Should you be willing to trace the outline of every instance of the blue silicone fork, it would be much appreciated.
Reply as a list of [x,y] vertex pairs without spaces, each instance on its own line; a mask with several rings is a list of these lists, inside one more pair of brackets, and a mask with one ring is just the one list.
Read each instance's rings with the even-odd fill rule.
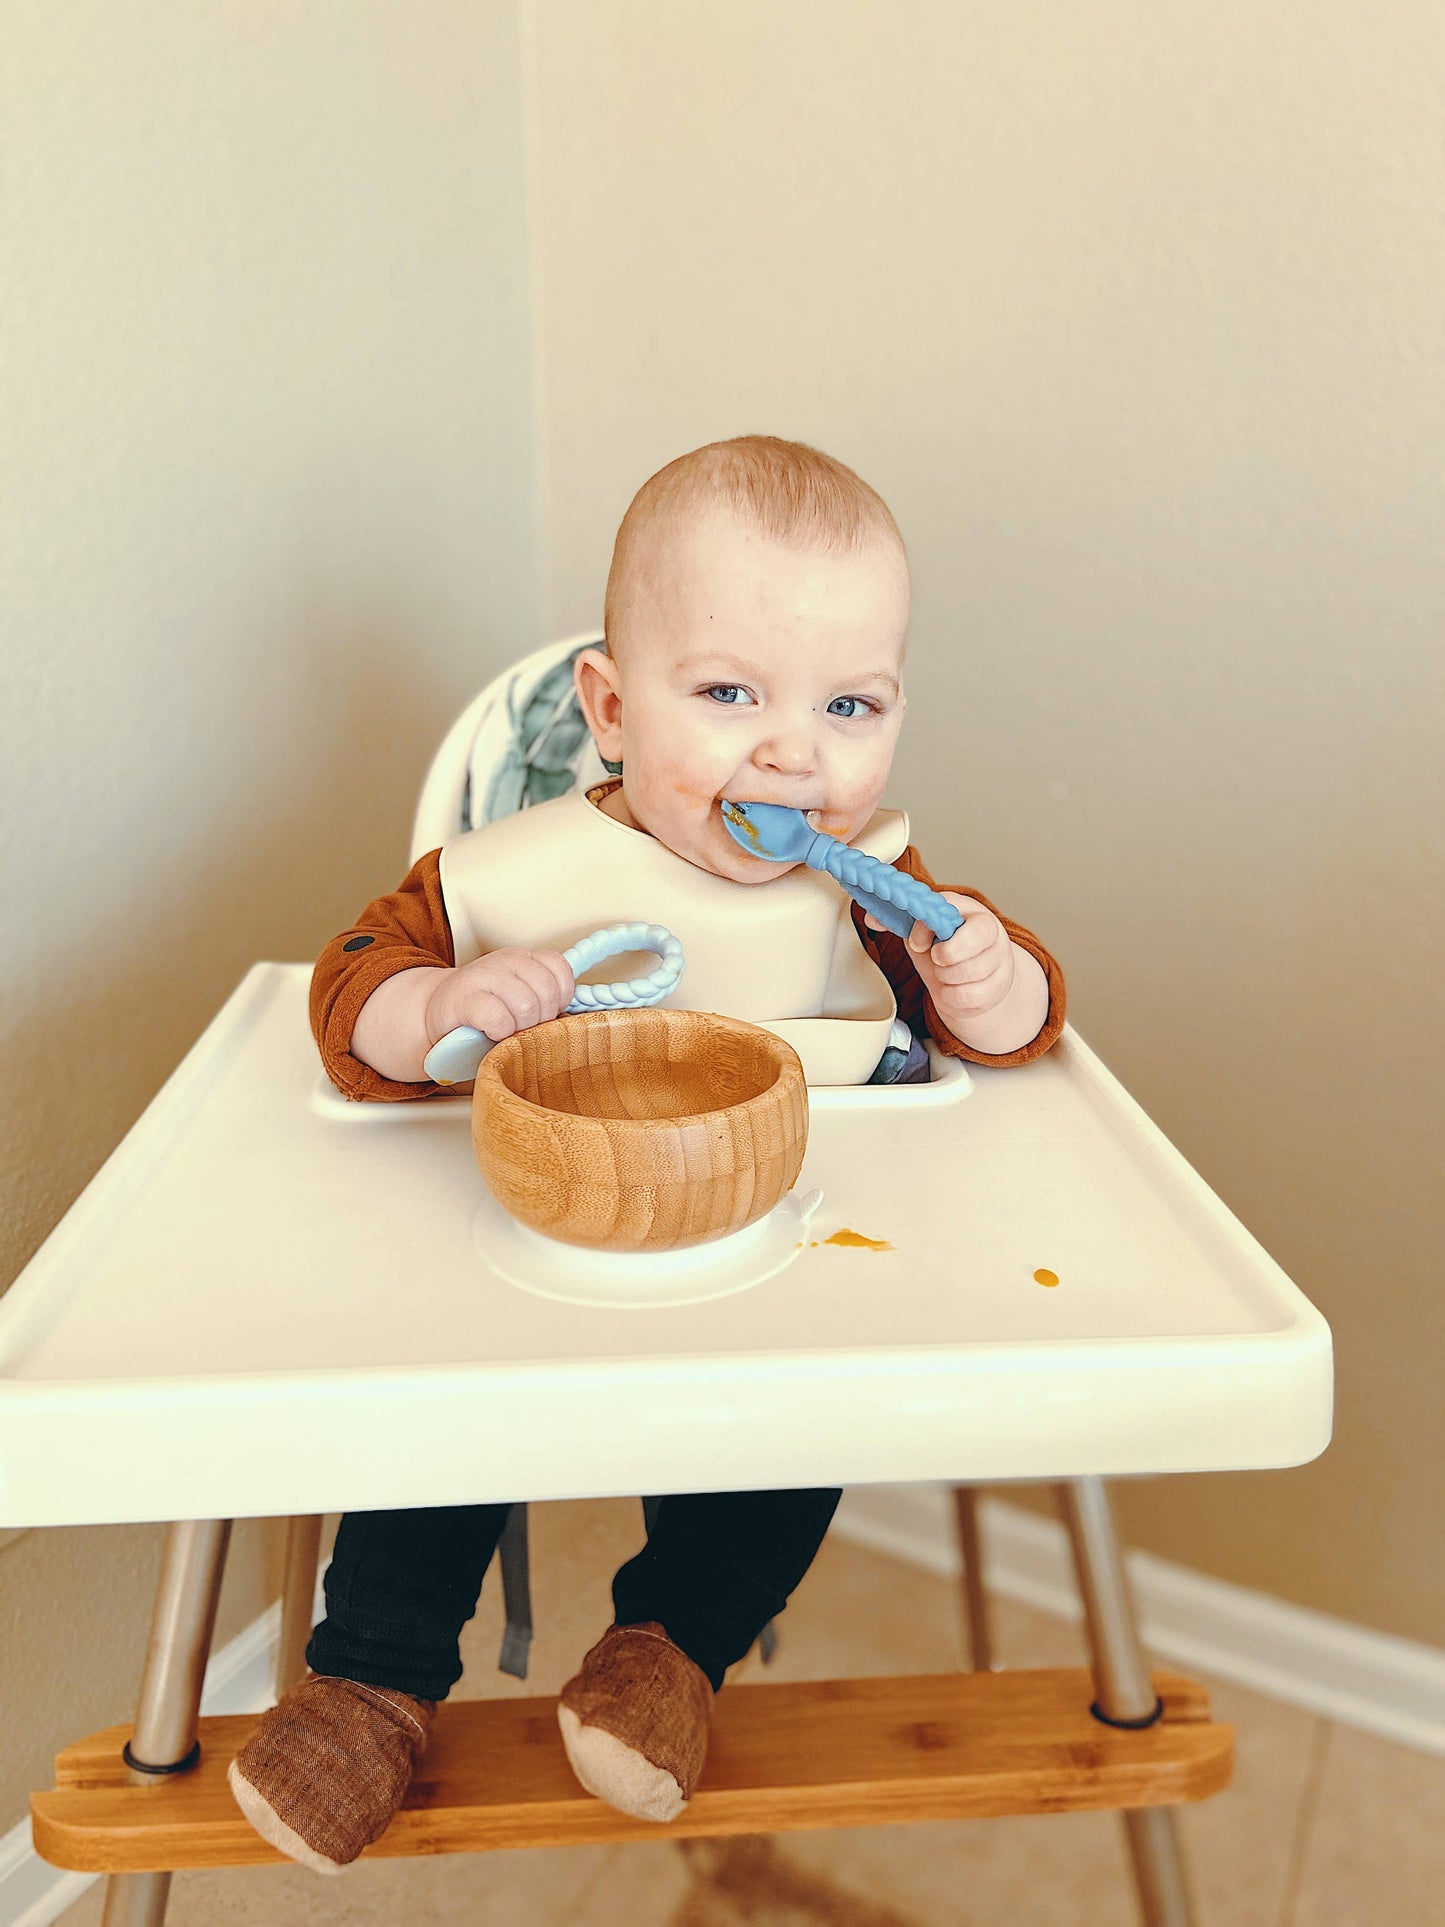
[[941,940],[952,936],[966,920],[945,898],[891,865],[811,827],[802,811],[770,803],[723,801],[722,817],[733,839],[747,852],[767,861],[800,862],[837,879],[862,908],[895,934],[907,939],[915,920],[922,920]]
[[[564,1014],[655,1005],[670,993],[683,973],[683,951],[679,940],[664,927],[641,922],[620,922],[594,932],[562,952],[576,979],[606,958],[632,951],[651,951],[659,956],[659,964],[646,976],[616,983],[575,984],[575,993]],[[441,1086],[464,1082],[474,1077],[482,1060],[497,1042],[472,1027],[460,1026],[449,1032],[426,1054],[423,1067],[428,1077]]]

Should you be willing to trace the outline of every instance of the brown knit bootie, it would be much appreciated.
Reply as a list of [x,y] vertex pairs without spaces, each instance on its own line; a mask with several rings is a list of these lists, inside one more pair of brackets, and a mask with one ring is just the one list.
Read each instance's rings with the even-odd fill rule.
[[576,1676],[561,1691],[557,1714],[568,1759],[585,1789],[623,1812],[641,1819],[666,1823],[679,1815],[697,1787],[706,1755],[714,1694],[706,1674],[672,1641],[658,1622],[612,1627],[586,1655]]
[[228,1767],[228,1781],[245,1817],[256,1831],[286,1856],[322,1874],[338,1874],[385,1831],[402,1802],[429,1740],[437,1702],[341,1678],[310,1673],[261,1718],[260,1724]]

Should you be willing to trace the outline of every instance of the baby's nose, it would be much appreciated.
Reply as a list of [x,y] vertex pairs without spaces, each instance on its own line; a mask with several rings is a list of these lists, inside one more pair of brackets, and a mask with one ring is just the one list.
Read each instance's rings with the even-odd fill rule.
[[794,725],[786,728],[775,729],[760,746],[757,752],[757,759],[762,766],[782,772],[805,775],[812,771],[817,757],[813,732],[805,726]]

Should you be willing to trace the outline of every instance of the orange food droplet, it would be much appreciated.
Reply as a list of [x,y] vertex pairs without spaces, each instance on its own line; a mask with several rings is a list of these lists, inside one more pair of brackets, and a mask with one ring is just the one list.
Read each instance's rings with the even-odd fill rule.
[[842,1228],[832,1234],[822,1242],[829,1245],[878,1251],[890,1250],[894,1248],[889,1241],[872,1239],[850,1229]]
[[1034,1271],[1033,1277],[1036,1282],[1045,1287],[1056,1287],[1059,1283],[1059,1278],[1053,1271],[1042,1268]]

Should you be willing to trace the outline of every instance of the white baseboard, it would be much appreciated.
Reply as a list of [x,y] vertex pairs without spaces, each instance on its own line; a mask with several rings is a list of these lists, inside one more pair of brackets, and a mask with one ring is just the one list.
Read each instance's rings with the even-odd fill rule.
[[[1445,1755],[1445,1650],[1384,1634],[1232,1584],[1136,1550],[1126,1557],[1142,1637],[1160,1658],[1430,1753]],[[1082,1618],[1066,1531],[1061,1524],[992,1498],[979,1507],[989,1590],[1072,1622]],[[834,1530],[858,1543],[947,1577],[960,1571],[950,1493],[944,1485],[850,1487],[840,1506]]]
[[[33,1848],[29,1816],[0,1838],[0,1927],[48,1927],[102,1876],[56,1869],[40,1858]],[[212,1657],[207,1668],[200,1712],[203,1717],[262,1711],[274,1702],[275,1653],[280,1633],[280,1601],[276,1602]],[[325,1611],[320,1579],[318,1575],[312,1623],[317,1623]]]

